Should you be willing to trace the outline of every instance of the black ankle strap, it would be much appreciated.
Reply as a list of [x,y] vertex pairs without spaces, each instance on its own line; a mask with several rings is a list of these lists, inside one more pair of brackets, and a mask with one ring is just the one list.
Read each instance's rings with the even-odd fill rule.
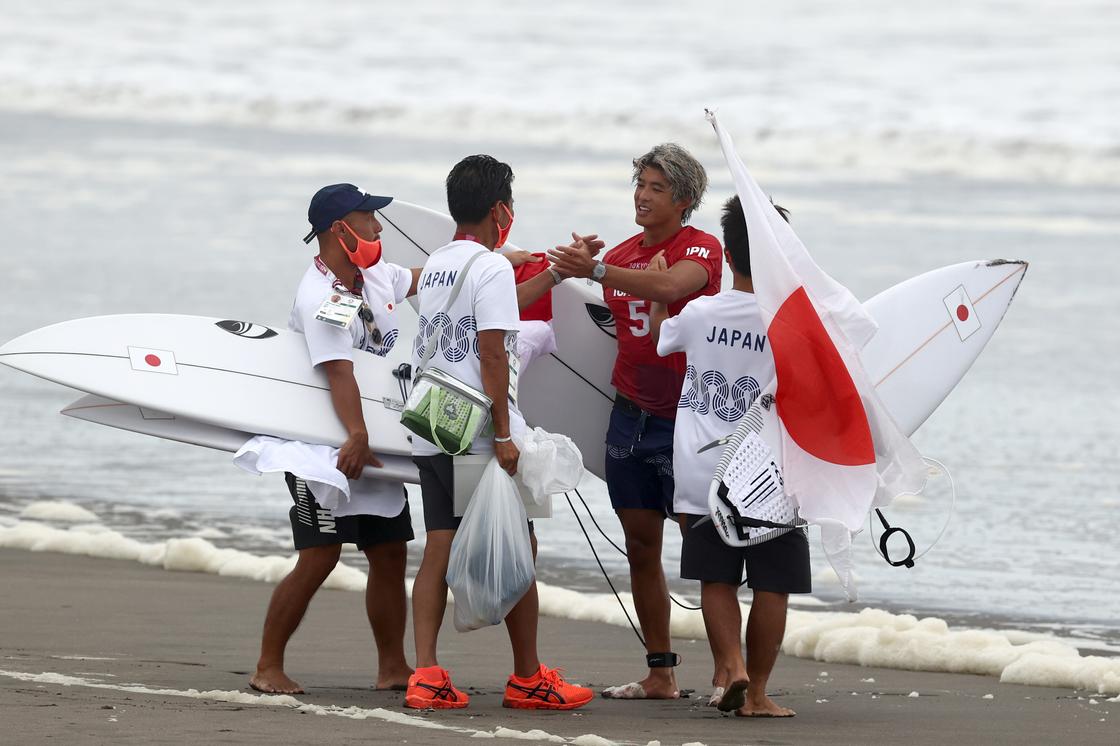
[[652,668],[671,668],[680,665],[681,661],[681,657],[677,654],[673,652],[663,652],[659,653],[651,653],[646,655],[647,667]]

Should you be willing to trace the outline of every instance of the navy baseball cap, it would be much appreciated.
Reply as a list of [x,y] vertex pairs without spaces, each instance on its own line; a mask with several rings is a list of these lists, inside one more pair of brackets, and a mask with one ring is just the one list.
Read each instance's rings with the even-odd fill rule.
[[312,227],[311,231],[303,238],[304,243],[309,243],[318,234],[326,230],[337,220],[354,211],[373,211],[383,208],[392,202],[392,197],[376,196],[365,193],[353,184],[344,183],[324,186],[313,197],[308,208],[308,220]]

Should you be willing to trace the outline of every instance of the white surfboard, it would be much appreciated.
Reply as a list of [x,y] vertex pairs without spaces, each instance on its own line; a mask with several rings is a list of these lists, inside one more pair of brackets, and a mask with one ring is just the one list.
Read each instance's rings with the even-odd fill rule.
[[1028,267],[1026,262],[994,260],[966,262],[931,271],[897,284],[868,300],[864,305],[879,324],[879,329],[859,355],[883,402],[903,433],[910,435],[926,420],[966,373],[989,341],[1003,318]]
[[[864,303],[880,329],[860,354],[885,406],[905,433],[912,434],[932,413],[966,373],[994,333],[1003,318],[1027,267],[1026,262],[970,261],[933,270],[893,286]],[[537,360],[522,376],[521,408],[530,422],[550,430],[550,422],[562,421],[572,429],[570,435],[583,452],[587,468],[602,478],[604,442],[614,390],[609,383],[617,350],[613,324],[598,287],[590,288],[580,280],[568,280],[552,292],[558,351],[550,371]],[[591,410],[572,407],[553,414],[546,411],[530,417],[531,406],[554,407],[555,381],[562,381],[565,389],[572,391],[572,401],[596,402]],[[574,348],[579,354],[564,354]],[[566,375],[554,368],[564,367]]]
[[[920,275],[880,293],[865,304],[880,325],[870,343],[861,351],[861,359],[884,406],[904,434],[911,435],[928,418],[973,363],[1001,321],[1028,267],[1025,262],[992,261],[963,263]],[[747,546],[774,538],[787,530],[777,526],[802,523],[782,489],[779,412],[771,405],[775,383],[771,382],[730,436],[719,443],[724,446],[709,490],[708,502],[715,527],[727,543],[736,546]]]
[[[348,434],[334,414],[326,375],[311,366],[302,334],[245,322],[185,315],[137,314],[76,319],[32,331],[0,347],[0,363],[91,394],[231,430],[276,436],[310,443],[340,446]],[[412,451],[407,432],[399,423],[402,395],[394,364],[374,354],[355,354],[354,370],[360,386],[364,413],[373,451],[383,454],[409,456]]]
[[[381,240],[383,245],[383,256],[391,262],[409,267],[422,267],[430,254],[451,241],[455,231],[455,223],[449,215],[418,205],[395,199],[392,203],[377,211],[378,219],[382,226]],[[411,298],[412,305],[416,307],[415,298]]]
[[[172,414],[87,394],[63,408],[60,413],[81,420],[154,437],[235,453],[252,435],[246,432],[212,425]],[[365,476],[418,484],[418,472],[410,457],[398,455],[375,454],[383,464],[382,468],[366,467]]]
[[[912,433],[940,404],[974,362],[1003,317],[1027,266],[1024,262],[970,261],[933,270],[892,287],[866,302],[867,309],[879,324],[879,331],[860,355],[885,404],[904,432]],[[529,424],[569,435],[583,452],[587,469],[602,478],[604,470],[604,439],[615,393],[610,381],[617,350],[613,319],[602,298],[602,287],[572,278],[551,291],[558,352],[535,361],[521,375],[519,402]],[[431,252],[448,242],[455,225],[449,216],[397,199],[382,211],[386,259],[403,265],[420,267]]]

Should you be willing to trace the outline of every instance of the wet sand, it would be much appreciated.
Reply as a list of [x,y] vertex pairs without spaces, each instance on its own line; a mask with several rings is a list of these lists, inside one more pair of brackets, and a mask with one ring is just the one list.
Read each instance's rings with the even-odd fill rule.
[[[321,590],[289,648],[287,671],[308,690],[294,698],[260,697],[245,687],[257,655],[261,622],[272,585],[244,580],[159,570],[127,562],[0,549],[0,699],[5,743],[44,743],[66,738],[90,742],[309,743],[362,741],[446,744],[517,731],[561,743],[590,734],[618,743],[705,744],[770,743],[829,744],[888,742],[916,744],[971,743],[1116,743],[1114,712],[1120,704],[1091,693],[1003,684],[989,677],[896,671],[780,657],[770,688],[775,700],[799,713],[788,721],[727,718],[702,705],[709,694],[710,659],[704,642],[681,640],[675,646],[684,658],[678,683],[697,690],[691,699],[662,702],[619,702],[597,699],[583,709],[566,713],[524,713],[501,708],[501,691],[512,664],[503,628],[460,634],[447,621],[441,641],[441,663],[453,671],[455,683],[472,695],[471,707],[461,711],[417,714],[402,709],[402,694],[370,690],[376,660],[359,593]],[[542,660],[566,669],[570,678],[598,688],[628,681],[638,675],[643,653],[629,630],[599,624],[543,618],[539,629]]]

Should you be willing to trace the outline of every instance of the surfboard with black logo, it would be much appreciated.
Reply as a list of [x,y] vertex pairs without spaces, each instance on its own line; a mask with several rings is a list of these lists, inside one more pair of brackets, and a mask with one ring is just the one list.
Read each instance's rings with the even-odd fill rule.
[[[878,332],[860,355],[884,403],[904,432],[914,432],[958,383],[991,338],[1004,315],[1025,272],[1026,262],[981,259],[934,269],[883,291],[864,304],[880,326]],[[603,444],[615,391],[610,382],[617,349],[613,319],[602,298],[602,286],[582,279],[568,279],[551,291],[558,352],[535,360],[521,375],[519,405],[529,424],[569,435],[582,451],[587,469],[602,478],[605,464]],[[421,266],[429,254],[449,241],[455,227],[449,215],[397,200],[382,210],[384,255],[391,261],[408,266]],[[730,279],[724,276],[723,287],[730,288]]]
[[[0,363],[87,393],[154,412],[241,433],[264,434],[316,444],[340,446],[348,435],[334,411],[326,375],[311,366],[303,334],[248,321],[168,314],[130,314],[75,319],[32,331],[0,347]],[[409,456],[412,447],[399,421],[402,399],[400,383],[393,373],[398,361],[369,354],[354,354],[354,366],[372,449],[383,454]]]

